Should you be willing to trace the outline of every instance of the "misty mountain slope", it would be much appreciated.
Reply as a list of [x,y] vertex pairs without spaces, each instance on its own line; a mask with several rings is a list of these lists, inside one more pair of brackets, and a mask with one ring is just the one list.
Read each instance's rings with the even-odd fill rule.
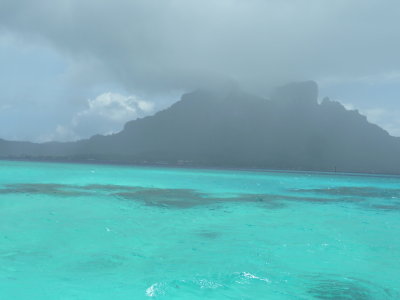
[[236,87],[219,91],[210,91],[200,90],[183,95],[182,99],[167,109],[152,116],[128,122],[120,133],[108,136],[95,136],[90,139],[72,143],[57,143],[37,144],[0,141],[0,154],[4,156],[11,155],[50,156],[62,158],[96,159],[138,163],[142,162],[175,164],[183,161],[195,165],[229,167],[247,167],[330,171],[336,169],[340,171],[394,173],[400,173],[400,141],[370,122],[356,111],[348,111],[340,103],[324,99],[323,103],[318,103],[318,86],[313,82],[291,83],[274,91],[269,100],[245,93]]

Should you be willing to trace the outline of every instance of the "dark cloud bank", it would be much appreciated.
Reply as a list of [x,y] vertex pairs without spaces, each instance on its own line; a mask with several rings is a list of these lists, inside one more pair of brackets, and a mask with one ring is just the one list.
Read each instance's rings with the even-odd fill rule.
[[400,70],[400,62],[395,59],[400,50],[398,27],[398,13],[400,6],[398,1],[369,1],[285,0],[281,1],[271,0],[223,0],[219,1],[171,0],[166,1],[146,0],[91,0],[83,1],[69,0],[51,1],[5,0],[0,3],[0,26],[6,31],[20,36],[29,41],[48,45],[72,59],[80,68],[75,81],[89,82],[116,81],[134,93],[141,91],[149,93],[174,89],[185,89],[190,90],[217,80],[234,79],[241,83],[245,89],[262,90],[273,85],[297,80],[312,79],[337,79],[373,75]]

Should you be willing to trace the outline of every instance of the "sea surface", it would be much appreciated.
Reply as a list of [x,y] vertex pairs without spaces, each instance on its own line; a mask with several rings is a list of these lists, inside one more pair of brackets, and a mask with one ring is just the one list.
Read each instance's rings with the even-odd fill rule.
[[63,299],[94,300],[175,299],[400,299],[400,177],[340,174],[273,172],[165,168],[99,165],[0,161],[0,299],[58,300]]

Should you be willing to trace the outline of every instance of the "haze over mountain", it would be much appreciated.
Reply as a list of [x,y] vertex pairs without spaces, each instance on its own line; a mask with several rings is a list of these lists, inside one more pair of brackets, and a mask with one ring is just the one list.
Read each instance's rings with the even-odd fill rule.
[[394,135],[400,137],[400,61],[397,56],[400,51],[400,1],[392,0],[219,0],[152,0],[115,0],[111,1],[93,0],[1,0],[0,6],[0,136],[6,140],[39,142],[56,141],[66,142],[89,138],[95,134],[106,134],[119,132],[127,121],[146,116],[163,109],[178,99],[183,94],[219,81],[234,80],[246,91],[259,95],[267,95],[271,88],[289,82],[313,79],[318,82],[321,93],[339,100],[348,107],[357,108],[370,120]]
[[80,160],[91,160],[136,163],[184,164],[198,166],[259,168],[330,171],[393,173],[400,173],[400,139],[393,137],[376,125],[369,123],[365,117],[356,111],[346,110],[342,104],[325,98],[322,103],[318,103],[318,86],[312,81],[289,84],[276,89],[269,99],[248,94],[235,85],[215,90],[199,90],[183,95],[181,100],[170,107],[151,116],[128,122],[122,131],[116,134],[104,136],[98,135],[86,140],[64,143],[57,142],[38,144],[26,142],[12,142],[0,140],[0,157],[17,158]]

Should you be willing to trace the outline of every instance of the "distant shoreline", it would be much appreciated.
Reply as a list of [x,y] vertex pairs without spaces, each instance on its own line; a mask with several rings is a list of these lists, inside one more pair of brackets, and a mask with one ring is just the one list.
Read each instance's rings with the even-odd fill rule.
[[323,175],[330,176],[334,175],[341,176],[354,176],[377,177],[400,177],[400,174],[367,173],[365,172],[340,172],[312,170],[270,169],[256,168],[249,167],[245,168],[235,167],[220,167],[214,166],[182,164],[176,163],[177,164],[167,163],[151,163],[123,162],[95,159],[91,160],[87,159],[49,159],[17,158],[8,158],[0,157],[0,161],[23,162],[36,162],[49,163],[72,164],[110,166],[142,167],[155,168],[178,169],[210,170],[223,171],[257,172],[264,173],[285,173],[300,174],[309,173],[317,175]]

